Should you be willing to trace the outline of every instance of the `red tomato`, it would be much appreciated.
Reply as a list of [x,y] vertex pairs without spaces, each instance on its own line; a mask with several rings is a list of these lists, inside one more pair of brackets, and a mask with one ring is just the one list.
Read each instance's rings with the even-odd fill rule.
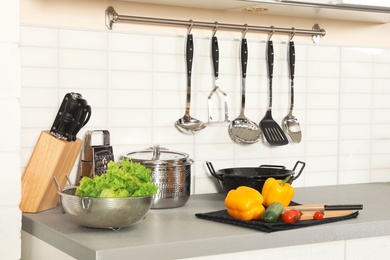
[[299,218],[300,219],[302,215],[302,212],[299,210],[295,209],[291,209],[291,211],[294,211]]
[[283,222],[292,224],[300,220],[301,216],[300,215],[300,211],[296,210],[289,210],[284,212],[281,217]]
[[324,215],[321,211],[316,211],[313,216],[314,219],[317,220],[322,220]]

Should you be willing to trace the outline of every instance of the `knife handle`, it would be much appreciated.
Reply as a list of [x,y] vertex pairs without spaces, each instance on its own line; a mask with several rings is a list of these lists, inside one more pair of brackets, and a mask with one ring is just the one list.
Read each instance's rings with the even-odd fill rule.
[[351,204],[349,205],[324,205],[324,210],[361,210],[363,209],[363,205],[361,204]]

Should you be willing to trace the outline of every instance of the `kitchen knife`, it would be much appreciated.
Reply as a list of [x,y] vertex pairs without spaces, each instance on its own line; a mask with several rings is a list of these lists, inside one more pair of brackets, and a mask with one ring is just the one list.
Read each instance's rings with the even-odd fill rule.
[[91,108],[83,98],[81,94],[72,92],[67,94],[66,94],[60,107],[54,122],[50,131],[52,135],[59,139],[70,141],[76,141],[76,135],[83,126],[89,121],[91,114]]
[[295,209],[302,211],[322,211],[327,210],[325,211],[340,210],[362,210],[364,205],[360,204],[345,204],[337,205],[317,204],[303,204],[305,205],[300,205],[284,207],[284,211]]

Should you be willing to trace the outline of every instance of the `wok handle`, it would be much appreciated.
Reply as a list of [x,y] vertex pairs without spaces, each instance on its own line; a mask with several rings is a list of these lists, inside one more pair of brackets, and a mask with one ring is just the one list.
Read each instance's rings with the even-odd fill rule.
[[260,165],[259,168],[269,168],[280,169],[284,170],[286,168],[285,166],[277,165]]
[[300,166],[301,164],[301,167],[297,175],[293,175],[292,177],[292,181],[296,180],[301,174],[303,170],[304,169],[306,164],[305,163],[301,161],[297,161],[293,169],[293,170],[295,174],[295,171],[299,164]]
[[207,161],[206,160],[206,165],[208,169],[212,176],[219,180],[222,180],[222,178],[221,178],[217,175],[211,162]]

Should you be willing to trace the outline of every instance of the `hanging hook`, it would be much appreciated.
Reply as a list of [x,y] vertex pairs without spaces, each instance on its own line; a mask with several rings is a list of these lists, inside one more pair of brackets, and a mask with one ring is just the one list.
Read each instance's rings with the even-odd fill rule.
[[191,19],[188,21],[191,23],[188,29],[188,34],[190,34],[192,30],[194,23],[195,22]]
[[245,30],[243,32],[242,38],[245,38],[246,34],[248,31],[248,24],[244,24],[245,28]]
[[290,37],[290,40],[291,42],[296,33],[296,31],[295,27],[290,28],[292,29],[292,33]]
[[270,32],[268,40],[270,40],[275,32],[275,27],[273,26],[269,27],[273,30]]
[[218,22],[216,20],[215,25],[215,26],[213,30],[213,37],[215,37],[217,31],[219,26]]

